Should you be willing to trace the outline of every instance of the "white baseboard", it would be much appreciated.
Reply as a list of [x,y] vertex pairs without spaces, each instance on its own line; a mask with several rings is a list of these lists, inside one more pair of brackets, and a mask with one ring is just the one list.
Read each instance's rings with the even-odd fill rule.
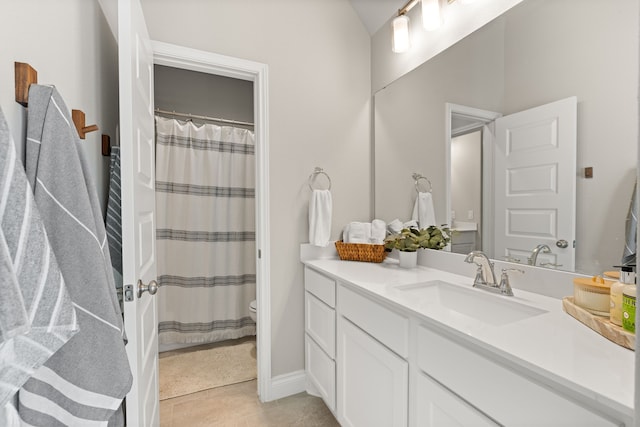
[[271,379],[270,390],[271,388],[267,401],[275,400],[306,391],[306,375],[304,370],[300,370],[294,372],[278,376]]

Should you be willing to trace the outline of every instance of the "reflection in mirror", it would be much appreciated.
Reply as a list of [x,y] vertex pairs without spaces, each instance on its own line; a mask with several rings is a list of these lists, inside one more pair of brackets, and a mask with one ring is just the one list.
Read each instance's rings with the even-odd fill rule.
[[[636,96],[638,92],[638,2],[634,0],[618,0],[614,2],[571,0],[525,0],[501,16],[375,94],[374,216],[386,220],[409,218],[415,197],[411,172],[418,171],[430,179],[437,222],[451,224],[451,211],[455,209],[455,220],[461,223],[475,222],[468,217],[490,218],[487,213],[496,203],[457,207],[449,206],[449,164],[447,103],[467,106],[508,115],[572,96],[577,97],[577,132],[575,229],[575,271],[591,274],[601,274],[621,262],[625,239],[625,221],[636,176],[638,112]],[[476,234],[476,241],[457,240],[459,245],[486,245],[489,237],[483,222]],[[550,265],[558,262],[541,251],[536,259],[552,268],[573,269],[564,265],[560,267]],[[487,185],[486,157],[483,153],[483,188]],[[593,178],[587,178],[583,172],[588,166],[593,169]],[[531,252],[511,255],[515,258],[531,258]],[[550,246],[553,253],[559,248],[554,244]]]
[[[447,149],[451,154],[449,204],[460,198],[459,192],[463,192],[463,198],[470,201],[469,196],[477,196],[488,209],[484,219],[474,219],[474,210],[468,210],[466,220],[473,220],[484,233],[485,243],[481,249],[490,256],[514,262],[573,270],[575,263],[575,178],[577,113],[576,98],[572,97],[505,116],[493,113],[494,120],[487,122],[490,112],[477,112],[467,107],[446,105],[451,117],[451,134],[447,133]],[[462,176],[468,175],[475,165],[464,150],[472,149],[478,164],[478,175],[467,180],[466,184],[478,189],[476,193],[455,185]],[[479,131],[469,135],[477,135],[475,146],[459,143],[469,141],[470,136],[455,136],[480,127]],[[455,207],[451,206],[450,221],[454,230],[459,229]],[[454,171],[455,160],[466,155],[466,161]],[[488,171],[484,190],[481,185],[485,180],[480,174],[481,167]],[[462,111],[467,124],[461,128],[459,124]],[[540,247],[547,248],[542,254],[538,252]],[[463,153],[457,152],[453,148],[463,149]],[[561,241],[572,242],[564,246]],[[487,149],[483,151],[482,140]],[[488,162],[491,157],[493,165]]]

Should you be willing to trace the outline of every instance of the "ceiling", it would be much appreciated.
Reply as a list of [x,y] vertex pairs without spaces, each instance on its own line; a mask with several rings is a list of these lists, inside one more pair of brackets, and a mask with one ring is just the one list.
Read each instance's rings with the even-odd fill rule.
[[407,0],[349,0],[353,7],[368,31],[370,35],[372,35],[404,6]]

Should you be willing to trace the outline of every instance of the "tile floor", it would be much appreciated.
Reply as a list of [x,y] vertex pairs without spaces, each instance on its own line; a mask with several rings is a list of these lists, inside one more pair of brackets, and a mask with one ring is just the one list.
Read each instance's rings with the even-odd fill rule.
[[[236,384],[211,389],[160,401],[160,427],[256,427],[260,426],[271,427],[301,426],[308,427],[324,427],[339,426],[332,414],[320,398],[303,393],[266,403],[261,403],[257,395],[257,379]],[[229,344],[229,341],[160,353],[161,358],[171,355]],[[255,337],[248,337],[240,340],[255,340]]]
[[312,427],[339,426],[332,414],[320,398],[303,393],[266,403],[261,403],[257,396],[257,380],[251,380],[246,382],[207,390],[200,392],[161,401],[160,406],[160,427],[199,427],[203,426],[220,427],[250,427],[259,426],[274,427],[297,426]]

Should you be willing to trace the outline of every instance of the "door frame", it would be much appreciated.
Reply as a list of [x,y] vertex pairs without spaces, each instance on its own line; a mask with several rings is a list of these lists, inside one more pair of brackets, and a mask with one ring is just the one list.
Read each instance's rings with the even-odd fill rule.
[[152,40],[153,58],[154,64],[234,78],[253,82],[254,98],[254,130],[256,149],[255,153],[256,181],[256,283],[257,317],[257,370],[258,394],[262,402],[271,401],[271,316],[270,293],[270,251],[269,210],[268,103],[268,66],[265,64]]
[[493,201],[493,174],[494,128],[493,122],[498,118],[502,117],[502,113],[451,103],[445,103],[445,162],[446,168],[445,183],[446,205],[446,225],[453,226],[451,215],[451,146],[453,137],[451,128],[454,114],[478,121],[477,126],[473,126],[466,130],[478,129],[482,128],[482,219],[481,231],[482,239],[482,249],[493,248],[493,221],[487,220],[493,217],[493,204],[484,202],[488,196]]

